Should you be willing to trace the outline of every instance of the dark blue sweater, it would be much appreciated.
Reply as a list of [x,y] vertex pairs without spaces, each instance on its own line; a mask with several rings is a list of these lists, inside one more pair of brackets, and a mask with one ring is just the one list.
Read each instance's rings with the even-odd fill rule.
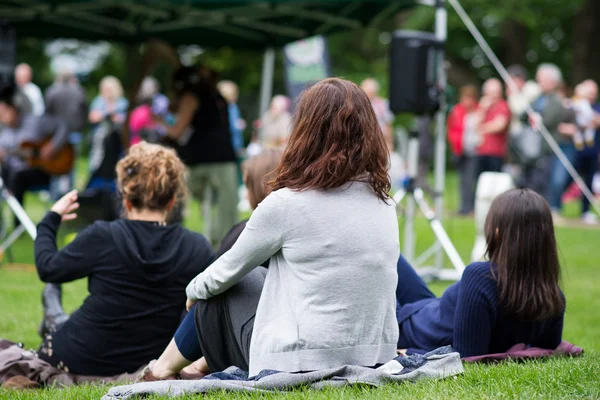
[[[399,348],[408,348],[415,352],[430,351],[441,346],[450,345],[464,357],[504,352],[517,343],[523,343],[547,349],[554,349],[561,343],[564,312],[559,317],[545,321],[521,321],[513,317],[506,316],[499,301],[497,282],[492,277],[489,261],[470,264],[464,272],[461,280],[448,288],[440,298],[428,298],[401,305],[398,310],[398,318],[400,330]],[[416,274],[403,274],[399,262],[399,284],[418,286],[419,282],[411,282]],[[408,282],[403,279],[403,275],[408,276]]]

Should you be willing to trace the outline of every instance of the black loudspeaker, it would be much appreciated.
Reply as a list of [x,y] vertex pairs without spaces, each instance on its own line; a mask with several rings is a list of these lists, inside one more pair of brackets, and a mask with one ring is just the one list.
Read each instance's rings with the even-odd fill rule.
[[394,113],[408,112],[420,115],[431,114],[439,109],[439,99],[440,93],[438,89],[436,68],[443,45],[432,33],[413,31],[396,31],[393,35],[390,60],[390,90],[389,94],[390,108]]
[[5,85],[13,82],[13,78],[16,59],[16,32],[14,28],[4,21],[0,20],[0,85]]

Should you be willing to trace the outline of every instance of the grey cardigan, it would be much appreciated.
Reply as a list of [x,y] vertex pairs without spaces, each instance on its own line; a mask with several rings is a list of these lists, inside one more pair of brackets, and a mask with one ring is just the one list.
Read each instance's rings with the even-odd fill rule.
[[326,191],[293,191],[285,188],[272,193],[257,207],[235,245],[190,283],[186,292],[190,299],[206,299],[223,292],[236,283],[251,270],[270,257],[269,268],[257,310],[251,342],[249,366],[251,376],[265,369],[293,372],[317,370],[345,365],[371,366],[386,362],[395,357],[398,337],[398,325],[395,317],[397,276],[396,263],[399,256],[398,224],[393,201],[383,202],[377,198],[368,183],[354,182],[340,188]]

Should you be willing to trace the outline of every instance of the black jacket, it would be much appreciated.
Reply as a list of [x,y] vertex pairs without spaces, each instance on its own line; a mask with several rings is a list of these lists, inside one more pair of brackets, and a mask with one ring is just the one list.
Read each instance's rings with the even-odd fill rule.
[[136,371],[140,366],[158,357],[168,344],[177,328],[186,302],[185,288],[191,279],[204,270],[213,260],[214,254],[207,240],[199,234],[186,230],[178,224],[160,226],[155,223],[120,219],[112,222],[96,222],[78,235],[73,242],[58,252],[56,245],[56,235],[61,219],[58,214],[49,212],[38,226],[38,234],[35,244],[36,267],[40,278],[43,282],[63,283],[87,277],[89,294],[82,305],[58,331],[52,334],[53,360],[60,360],[74,374],[107,376]]

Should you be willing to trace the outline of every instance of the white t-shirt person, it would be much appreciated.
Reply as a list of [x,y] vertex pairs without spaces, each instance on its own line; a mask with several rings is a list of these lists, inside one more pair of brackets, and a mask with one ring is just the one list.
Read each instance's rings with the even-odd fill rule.
[[32,106],[32,114],[36,116],[40,116],[44,114],[45,110],[45,105],[43,96],[41,91],[39,87],[32,82],[28,82],[20,88],[22,92],[26,95],[30,102]]

